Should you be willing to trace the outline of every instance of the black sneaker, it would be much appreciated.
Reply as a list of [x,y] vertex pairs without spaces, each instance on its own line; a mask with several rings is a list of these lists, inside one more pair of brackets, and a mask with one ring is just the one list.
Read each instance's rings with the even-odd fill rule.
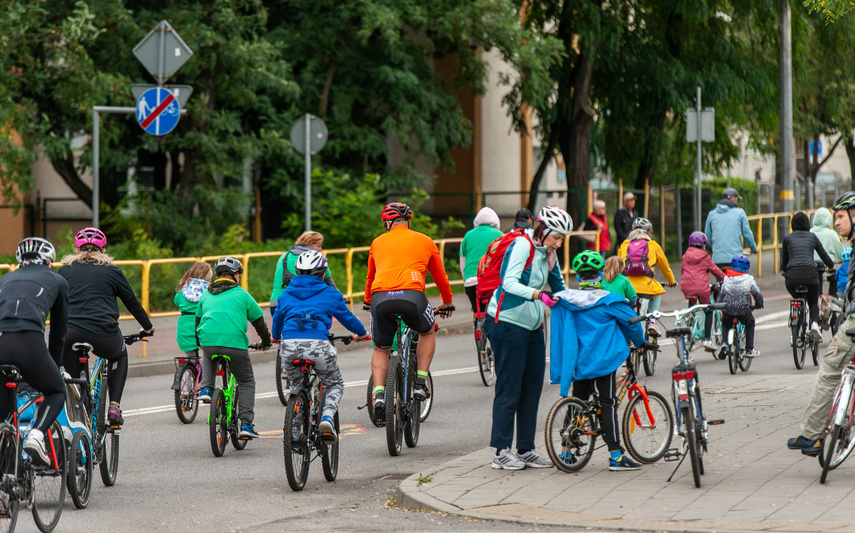
[[426,384],[420,384],[416,383],[414,386],[414,390],[413,394],[416,401],[424,401],[430,398],[430,390],[428,389]]
[[385,421],[386,417],[385,416],[385,401],[383,397],[375,398],[373,409],[374,411],[375,420]]

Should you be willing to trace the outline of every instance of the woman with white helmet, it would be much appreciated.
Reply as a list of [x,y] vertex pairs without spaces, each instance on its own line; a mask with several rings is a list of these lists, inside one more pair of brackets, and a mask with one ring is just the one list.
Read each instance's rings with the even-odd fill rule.
[[[508,247],[500,274],[502,280],[488,304],[486,322],[488,335],[494,350],[497,375],[493,408],[493,420],[490,446],[497,449],[491,464],[496,469],[544,468],[553,466],[551,462],[536,452],[534,442],[538,408],[545,371],[544,304],[551,307],[554,303],[553,294],[545,289],[548,282],[551,291],[558,292],[566,288],[558,263],[556,251],[573,228],[571,217],[563,210],[554,206],[546,206],[539,212],[534,230],[528,230],[526,236],[517,237]],[[511,453],[515,421],[517,454]]]

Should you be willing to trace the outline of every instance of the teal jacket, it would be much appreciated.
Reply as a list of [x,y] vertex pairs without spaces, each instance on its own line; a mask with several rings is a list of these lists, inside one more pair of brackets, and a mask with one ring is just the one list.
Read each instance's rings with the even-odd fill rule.
[[[821,206],[814,214],[812,226],[810,232],[816,234],[820,241],[823,247],[835,263],[840,262],[843,245],[836,230],[832,227],[833,221],[833,217],[830,210]],[[814,251],[814,259],[818,262],[822,261],[818,253]]]

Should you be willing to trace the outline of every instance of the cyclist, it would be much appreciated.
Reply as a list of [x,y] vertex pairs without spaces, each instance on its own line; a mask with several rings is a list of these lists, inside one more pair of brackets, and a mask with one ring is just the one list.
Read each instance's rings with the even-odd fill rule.
[[[697,231],[690,234],[688,241],[689,246],[682,258],[681,267],[681,277],[680,288],[685,297],[697,296],[699,304],[710,304],[710,292],[709,275],[711,274],[719,281],[724,281],[725,275],[713,262],[706,250],[707,238],[703,232]],[[712,314],[711,310],[705,310],[703,341],[702,345],[706,350],[714,352],[718,349],[711,340],[712,321]]]
[[381,217],[386,229],[386,233],[374,239],[370,247],[364,305],[364,309],[370,309],[371,332],[375,345],[371,365],[374,384],[374,410],[376,419],[385,420],[385,386],[379,384],[385,383],[396,326],[394,315],[400,315],[404,323],[420,335],[417,347],[417,374],[414,390],[414,398],[422,402],[431,396],[425,382],[435,350],[434,321],[434,311],[425,294],[425,273],[429,270],[440,292],[442,303],[437,307],[437,311],[452,307],[452,292],[441,256],[435,244],[428,236],[410,229],[411,209],[405,203],[393,202],[384,206]]
[[[822,450],[822,437],[835,392],[843,369],[855,356],[855,341],[845,333],[848,329],[855,327],[855,314],[852,314],[852,284],[850,283],[845,291],[846,309],[849,313],[839,330],[845,334],[836,334],[821,358],[812,393],[803,415],[798,438],[790,438],[787,443],[788,448],[810,455],[818,455]],[[855,225],[855,191],[850,191],[843,194],[835,200],[832,208],[835,212],[835,225],[840,235],[851,242],[853,238],[853,225]],[[850,260],[848,279],[852,281],[854,262]]]
[[623,259],[619,256],[613,255],[605,261],[602,284],[604,289],[610,292],[623,296],[633,309],[637,302],[637,295],[634,288],[629,280],[622,274],[624,267]]
[[[733,319],[737,318],[745,327],[747,357],[759,357],[759,351],[755,349],[754,343],[755,323],[751,307],[752,297],[756,309],[762,309],[764,305],[763,297],[752,276],[748,274],[750,267],[750,260],[742,254],[733,258],[731,262],[731,268],[725,272],[725,278],[722,283],[719,298],[727,306],[722,313],[722,336],[725,342],[732,327]],[[718,359],[724,359],[724,351],[723,349]]]
[[814,252],[818,253],[822,261],[829,270],[833,268],[834,262],[825,250],[816,234],[810,232],[810,222],[806,214],[800,211],[793,215],[791,223],[793,232],[784,237],[781,252],[781,268],[787,290],[796,299],[795,287],[804,286],[808,289],[806,300],[808,304],[810,317],[810,333],[818,343],[822,340],[821,328],[818,323],[819,315],[819,307],[818,302],[820,286],[817,275],[817,264],[814,259]]
[[116,300],[117,296],[141,326],[141,333],[152,335],[154,328],[148,315],[139,302],[122,270],[114,265],[113,259],[103,252],[108,242],[105,234],[97,228],[88,227],[78,232],[75,237],[76,254],[64,257],[58,273],[69,283],[69,308],[68,329],[63,354],[63,366],[70,375],[77,377],[85,369],[72,345],[82,341],[92,345],[94,353],[111,362],[108,374],[108,389],[110,400],[108,419],[112,425],[122,425],[124,421],[120,405],[128,371],[128,354],[118,322],[119,310]]
[[239,260],[230,256],[218,258],[214,268],[216,279],[201,296],[196,311],[196,330],[197,344],[202,350],[202,377],[199,401],[210,402],[215,378],[212,355],[227,355],[229,367],[240,389],[238,415],[241,424],[238,436],[244,438],[259,438],[254,426],[255,380],[248,352],[247,321],[251,323],[262,341],[262,350],[271,347],[271,338],[260,307],[248,292],[239,285],[243,267]]
[[176,288],[176,294],[174,298],[174,303],[181,313],[176,327],[176,340],[180,350],[188,357],[194,359],[198,357],[198,347],[195,334],[195,311],[201,296],[210,284],[213,272],[209,263],[200,260],[194,264],[182,277]]
[[[321,233],[313,231],[304,231],[297,239],[294,245],[277,259],[276,268],[274,275],[273,285],[270,300],[270,313],[273,317],[279,296],[296,274],[295,269],[295,264],[298,256],[307,251],[312,250],[321,252],[324,239],[324,237]],[[338,289],[328,268],[323,280],[327,284],[338,290]]]
[[[33,418],[33,426],[24,443],[24,448],[34,461],[44,466],[49,465],[44,442],[44,433],[56,419],[63,407],[66,395],[64,382],[58,366],[61,362],[68,317],[68,283],[49,267],[56,256],[52,243],[37,237],[29,237],[20,242],[16,251],[16,258],[21,267],[0,277],[0,364],[11,364],[18,368],[23,379],[44,395],[44,399],[38,406]],[[15,393],[10,389],[4,389],[0,396],[0,420],[5,420],[16,408]],[[45,320],[49,312],[51,321],[48,350],[44,340]]]
[[[473,313],[478,312],[477,291],[477,276],[480,259],[486,254],[488,248],[493,241],[504,234],[499,229],[499,218],[495,211],[488,207],[484,207],[478,213],[473,222],[473,229],[466,233],[461,244],[459,259],[461,272],[463,276],[465,291],[470,301]],[[481,312],[485,311],[482,303]]]
[[357,335],[357,340],[364,340],[368,335],[364,327],[348,308],[340,292],[322,281],[327,272],[327,260],[317,250],[309,250],[299,256],[295,264],[296,275],[279,297],[272,325],[272,335],[274,339],[281,339],[282,364],[289,377],[291,390],[294,395],[305,386],[304,373],[289,363],[292,359],[301,358],[315,361],[314,368],[324,386],[324,401],[319,429],[322,437],[327,442],[337,441],[334,420],[343,391],[344,383],[336,358],[337,350],[328,340],[332,317],[337,318],[344,326]]
[[[835,264],[841,262],[841,256],[843,249],[843,245],[837,232],[833,228],[833,217],[830,211],[824,207],[819,207],[814,214],[812,225],[810,231],[818,237],[823,247],[832,260]],[[818,273],[819,287],[819,294],[824,293],[822,292],[824,273],[821,269]],[[828,295],[836,296],[836,287],[833,283],[829,283]],[[818,267],[822,260],[818,252],[814,251],[814,260]]]

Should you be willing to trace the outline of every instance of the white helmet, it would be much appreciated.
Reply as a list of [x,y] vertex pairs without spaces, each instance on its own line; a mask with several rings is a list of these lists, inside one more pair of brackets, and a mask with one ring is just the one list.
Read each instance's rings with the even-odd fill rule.
[[53,245],[48,241],[44,239],[36,237],[29,237],[22,240],[19,244],[16,250],[16,259],[19,263],[30,262],[37,262],[45,265],[50,266],[56,255],[56,251]]
[[572,219],[568,213],[555,205],[542,208],[538,214],[537,220],[543,222],[549,230],[566,235],[570,234],[573,230],[573,224]]
[[647,219],[642,217],[638,217],[633,220],[632,227],[633,230],[637,229],[641,229],[649,232],[653,232],[653,227],[652,223]]
[[299,255],[295,264],[295,270],[298,275],[313,275],[323,277],[327,269],[328,261],[323,255],[323,254],[315,250],[309,250]]

